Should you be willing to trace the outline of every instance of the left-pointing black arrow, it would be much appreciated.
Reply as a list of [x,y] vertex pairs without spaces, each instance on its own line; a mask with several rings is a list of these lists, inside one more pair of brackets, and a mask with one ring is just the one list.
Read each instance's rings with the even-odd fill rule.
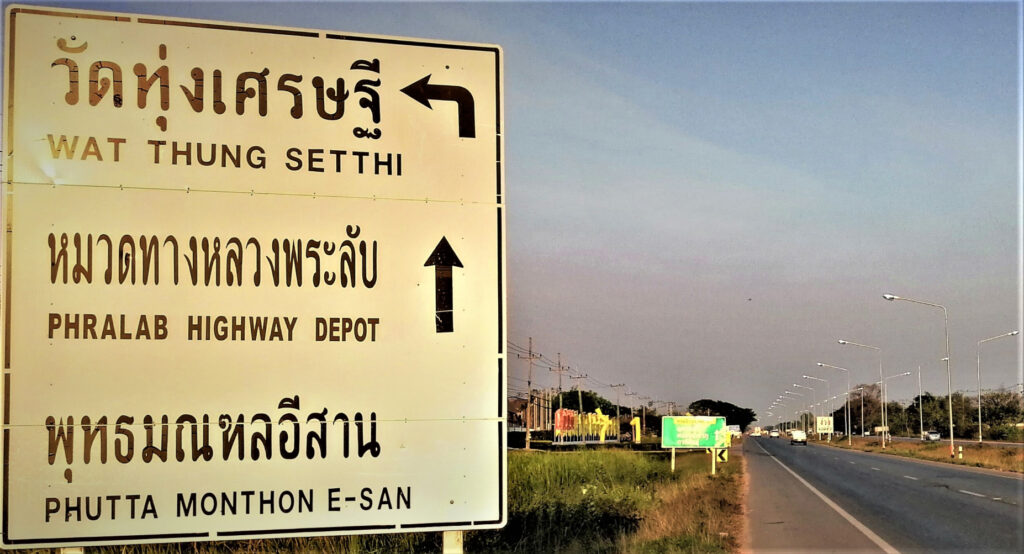
[[448,85],[437,85],[428,83],[431,75],[426,76],[402,89],[404,93],[425,106],[432,109],[430,100],[452,101],[456,102],[458,111],[458,118],[459,136],[465,138],[475,138],[475,111],[473,95],[463,87]]
[[435,266],[435,311],[436,333],[453,332],[453,300],[452,267],[463,267],[461,262],[443,235],[439,242],[423,266]]

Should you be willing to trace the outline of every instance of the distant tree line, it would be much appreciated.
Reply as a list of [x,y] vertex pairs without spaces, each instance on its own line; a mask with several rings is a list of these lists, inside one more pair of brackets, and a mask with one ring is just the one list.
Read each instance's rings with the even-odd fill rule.
[[[739,425],[743,432],[757,417],[753,410],[737,406],[728,402],[707,399],[703,399],[691,403],[686,411],[692,415],[701,415],[724,416],[728,425]],[[594,413],[599,407],[602,413],[614,417],[616,410],[615,403],[606,399],[594,392],[585,390],[581,392],[573,390],[563,392],[552,399],[552,411],[557,410],[560,406],[565,409],[580,411],[580,396],[582,396],[582,412]],[[653,402],[647,402],[645,408],[620,405],[619,412],[628,423],[623,423],[623,432],[629,431],[628,420],[634,417],[644,417],[644,428],[660,432],[662,417],[669,414]],[[679,410],[674,415],[685,415],[683,411]]]
[[688,408],[688,412],[692,415],[725,416],[727,425],[739,425],[741,432],[745,432],[749,424],[753,422],[757,417],[754,411],[750,409],[737,406],[728,402],[708,399],[701,399],[691,403]]
[[[944,437],[949,437],[949,407],[947,395],[937,396],[927,392],[914,397],[909,405],[890,400],[886,404],[887,417],[890,433],[896,436],[916,437],[920,435],[923,420],[923,431],[937,431]],[[983,440],[1012,440],[1021,441],[1024,437],[1024,429],[1016,425],[1024,422],[1024,405],[1020,392],[1006,389],[982,392],[981,399]],[[978,400],[976,394],[955,391],[952,395],[952,408],[954,439],[978,439]],[[870,431],[880,425],[881,417],[879,385],[857,385],[863,388],[863,415],[864,427]],[[854,434],[861,434],[861,398],[858,393],[850,395],[851,422]],[[845,429],[845,409],[843,401],[833,407],[834,428],[838,432]]]

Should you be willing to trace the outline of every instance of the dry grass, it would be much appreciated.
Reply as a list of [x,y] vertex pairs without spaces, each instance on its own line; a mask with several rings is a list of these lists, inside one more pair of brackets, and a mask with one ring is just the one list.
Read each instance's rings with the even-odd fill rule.
[[[877,437],[853,437],[853,449],[871,452],[876,452],[913,458],[1022,473],[1024,469],[1024,448],[1004,446],[993,443],[963,445],[963,458],[950,458],[948,441],[942,442],[898,441],[887,443],[884,452]],[[843,448],[851,448],[843,441],[833,441],[832,445]],[[955,445],[958,449],[962,445]]]
[[[734,458],[731,463],[720,465],[718,475],[710,476],[708,467],[691,474],[677,483],[660,488],[656,493],[657,506],[646,513],[635,534],[620,539],[619,551],[634,553],[679,552],[732,552],[737,551],[742,512],[742,466],[739,458]],[[704,465],[709,465],[705,456]]]

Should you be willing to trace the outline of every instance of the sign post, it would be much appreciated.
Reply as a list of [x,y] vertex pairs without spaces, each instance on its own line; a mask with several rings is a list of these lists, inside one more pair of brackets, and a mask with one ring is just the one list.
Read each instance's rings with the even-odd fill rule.
[[505,227],[501,50],[497,46],[55,8],[11,5],[6,8],[2,277],[3,547],[28,548],[500,528],[506,522]]
[[715,474],[717,457],[720,449],[727,446],[730,433],[725,424],[725,418],[718,416],[663,416],[662,421],[662,448],[671,448],[673,453],[672,461],[674,471],[674,453],[676,448],[703,448],[710,449],[712,461],[712,474]]

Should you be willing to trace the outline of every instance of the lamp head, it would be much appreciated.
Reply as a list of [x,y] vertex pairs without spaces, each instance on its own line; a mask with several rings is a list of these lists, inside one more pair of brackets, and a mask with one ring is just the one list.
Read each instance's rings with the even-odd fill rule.
[[882,295],[885,300],[892,301],[899,298],[900,297],[890,294],[884,294]]
[[824,363],[818,362],[815,364],[819,367],[823,367],[825,365],[823,364]]
[[1020,333],[1018,332],[1020,331],[1016,330],[1009,333],[1009,336],[1014,336],[1016,335]]
[[844,345],[848,343],[848,341],[840,339],[838,341],[839,344]]

